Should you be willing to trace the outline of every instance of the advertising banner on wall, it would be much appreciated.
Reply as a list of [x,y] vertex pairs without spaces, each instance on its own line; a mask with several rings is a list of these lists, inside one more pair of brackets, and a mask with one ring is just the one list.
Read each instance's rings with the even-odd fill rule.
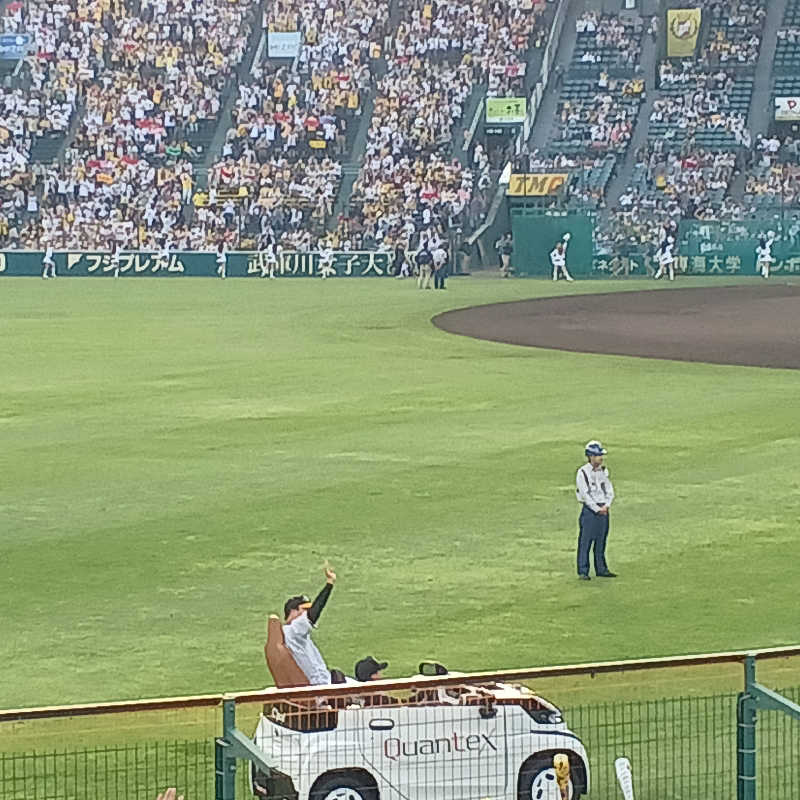
[[800,96],[789,97],[775,97],[775,120],[779,122],[793,122],[800,121]]
[[[57,276],[62,277],[74,276],[83,277],[216,277],[217,266],[214,252],[175,252],[164,258],[155,252],[134,251],[122,252],[118,265],[114,265],[108,252],[59,251],[54,254]],[[390,267],[393,253],[370,251],[345,252],[336,251],[325,257],[319,252],[291,252],[283,252],[273,274],[278,277],[385,277],[391,274]],[[44,253],[40,251],[0,251],[0,277],[38,276],[42,274]],[[227,276],[264,278],[269,276],[269,265],[264,254],[258,252],[234,251],[227,254]]]
[[523,124],[527,113],[527,99],[523,97],[506,97],[502,98],[486,98],[486,124]]
[[31,34],[26,33],[0,34],[0,60],[7,60],[16,61],[26,56],[32,40]]
[[295,58],[299,53],[301,42],[301,34],[299,31],[283,32],[274,32],[270,31],[267,35],[267,49],[269,58]]
[[507,194],[513,197],[539,197],[558,194],[569,178],[569,173],[513,173],[510,179]]
[[694,56],[702,18],[701,8],[685,8],[683,9],[671,9],[667,11],[667,53],[668,57],[682,58]]

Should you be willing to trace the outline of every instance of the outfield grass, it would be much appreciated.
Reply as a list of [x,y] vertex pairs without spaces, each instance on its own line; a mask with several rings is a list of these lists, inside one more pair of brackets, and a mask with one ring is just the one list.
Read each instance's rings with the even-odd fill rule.
[[[330,558],[340,577],[316,638],[329,663],[347,670],[367,653],[390,661],[390,676],[410,674],[421,657],[433,657],[464,671],[795,643],[799,637],[795,581],[800,503],[796,470],[799,373],[533,350],[454,337],[434,329],[429,320],[437,311],[483,302],[553,294],[650,288],[652,284],[583,282],[571,287],[531,281],[453,280],[447,293],[418,293],[408,281],[60,280],[4,279],[2,288],[0,566],[3,667],[0,676],[0,707],[244,689],[268,684],[262,650],[265,614],[279,610],[288,595],[320,589],[322,560]],[[604,440],[618,496],[608,553],[618,581],[578,584],[573,573],[577,510],[572,483],[587,438]]]

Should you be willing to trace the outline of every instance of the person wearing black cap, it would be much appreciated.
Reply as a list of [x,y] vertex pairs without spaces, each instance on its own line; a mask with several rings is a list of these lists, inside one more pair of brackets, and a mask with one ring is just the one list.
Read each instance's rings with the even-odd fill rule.
[[306,676],[311,685],[327,685],[331,683],[331,674],[320,652],[311,638],[311,632],[315,628],[320,615],[327,602],[336,579],[336,575],[327,565],[325,569],[326,585],[312,602],[303,594],[288,599],[284,607],[285,622],[283,628],[285,643],[297,664]]
[[[388,667],[388,662],[379,662],[370,655],[356,663],[354,670],[355,677],[358,682],[365,683],[374,681],[378,681],[383,679],[382,671]],[[364,707],[395,705],[399,703],[399,700],[384,692],[373,692],[366,693],[361,699],[361,702]]]
[[592,547],[594,551],[594,564],[597,577],[604,578],[615,578],[616,574],[610,571],[605,558],[605,553],[609,527],[609,510],[614,498],[614,490],[607,469],[602,463],[607,451],[598,440],[592,440],[585,445],[585,454],[588,462],[578,469],[576,477],[576,497],[582,507],[579,519],[579,533],[577,559],[577,567],[578,575],[581,580],[589,580],[589,554]]
[[354,670],[354,674],[357,681],[362,682],[374,681],[382,679],[382,671],[388,667],[388,662],[378,662],[371,655],[356,663]]

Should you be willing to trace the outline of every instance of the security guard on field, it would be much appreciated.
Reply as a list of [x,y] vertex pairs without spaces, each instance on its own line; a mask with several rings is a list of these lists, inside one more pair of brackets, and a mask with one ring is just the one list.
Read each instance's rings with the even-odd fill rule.
[[594,551],[594,564],[597,577],[613,578],[617,575],[610,571],[606,562],[605,551],[609,528],[609,510],[614,498],[614,490],[606,468],[603,464],[603,459],[607,452],[599,441],[593,440],[586,444],[585,449],[587,463],[578,469],[576,477],[576,493],[578,501],[582,506],[579,518],[579,533],[577,559],[577,567],[578,575],[581,580],[589,580],[589,554],[592,547]]

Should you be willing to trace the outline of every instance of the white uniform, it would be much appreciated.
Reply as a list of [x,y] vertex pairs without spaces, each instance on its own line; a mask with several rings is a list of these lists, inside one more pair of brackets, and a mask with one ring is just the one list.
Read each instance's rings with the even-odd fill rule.
[[661,247],[657,255],[659,266],[658,270],[655,276],[656,279],[660,279],[666,272],[669,276],[669,280],[674,280],[674,256],[672,252],[673,245],[666,241]]
[[769,238],[762,241],[756,249],[757,259],[756,270],[761,274],[763,278],[768,279],[770,272],[770,266],[775,260],[771,253],[771,249],[775,239]]
[[275,269],[278,263],[275,240],[271,237],[268,237],[262,247],[262,251],[259,259],[262,278],[263,277],[275,278]]
[[324,279],[335,274],[333,267],[334,251],[327,245],[320,250],[320,257],[319,264],[320,276]]
[[56,276],[55,269],[54,254],[52,246],[48,244],[42,262],[43,267],[42,278],[55,278]]
[[156,271],[166,270],[168,269],[170,256],[168,244],[165,243],[158,252],[156,258]]
[[220,278],[226,278],[227,259],[227,255],[224,249],[217,251],[216,258],[217,268],[216,272]]
[[550,258],[553,269],[552,280],[557,281],[560,273],[563,273],[563,275],[568,282],[573,280],[566,267],[566,251],[568,244],[567,240],[557,243],[564,245],[559,253],[558,245],[551,251]]
[[110,264],[115,278],[119,278],[120,258],[120,247],[118,243],[115,243],[112,247],[110,259]]

